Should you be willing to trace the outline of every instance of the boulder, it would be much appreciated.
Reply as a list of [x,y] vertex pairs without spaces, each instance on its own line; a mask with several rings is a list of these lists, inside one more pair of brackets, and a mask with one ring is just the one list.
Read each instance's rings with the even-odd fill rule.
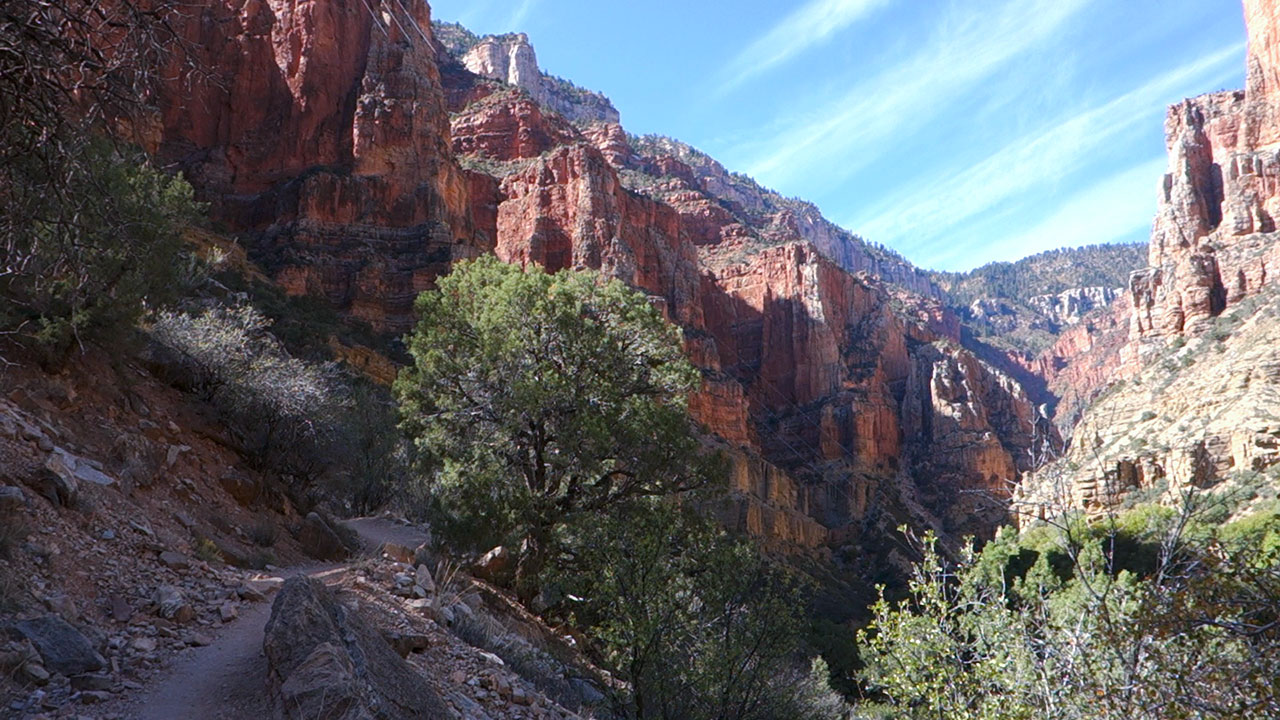
[[79,485],[72,468],[68,467],[62,456],[52,452],[47,458],[42,471],[33,475],[32,488],[43,496],[56,506],[69,506],[75,501],[79,491]]
[[5,514],[16,513],[27,508],[27,502],[24,494],[20,488],[12,486],[0,485],[0,514]]
[[191,559],[180,553],[172,551],[164,551],[159,554],[159,559],[162,564],[171,569],[177,571],[182,571],[190,569],[191,565]]
[[190,622],[195,616],[194,610],[184,597],[180,589],[171,585],[162,585],[156,589],[153,598],[156,608],[156,614],[163,618],[180,623]]
[[271,616],[265,628],[264,650],[268,663],[268,687],[276,716],[289,719],[348,720],[393,720],[413,718],[456,718],[432,689],[358,613],[338,602],[331,591],[315,578],[299,577],[288,580],[274,601]]
[[312,557],[323,560],[340,560],[349,556],[349,550],[335,530],[317,512],[311,512],[306,517],[297,538],[304,551]]
[[421,588],[427,595],[435,594],[436,588],[432,572],[426,565],[420,565],[416,568],[415,575],[415,582],[416,586]]
[[55,447],[46,460],[46,468],[61,474],[69,473],[76,481],[105,486],[115,485],[116,479],[104,473],[100,463],[73,454],[61,448]]
[[507,579],[512,571],[512,557],[510,551],[505,546],[499,546],[492,549],[479,558],[472,566],[472,573],[479,578],[493,582],[500,583]]
[[245,474],[234,471],[229,471],[220,477],[220,483],[226,492],[242,506],[249,507],[262,496],[263,489],[261,484]]
[[387,642],[397,653],[401,657],[406,657],[411,653],[417,653],[422,652],[429,648],[431,644],[430,638],[424,634],[409,632],[385,631],[381,634]]
[[74,675],[97,671],[106,667],[106,662],[82,633],[57,615],[52,614],[16,623],[10,630],[11,635],[29,640],[39,654],[45,668],[66,675]]

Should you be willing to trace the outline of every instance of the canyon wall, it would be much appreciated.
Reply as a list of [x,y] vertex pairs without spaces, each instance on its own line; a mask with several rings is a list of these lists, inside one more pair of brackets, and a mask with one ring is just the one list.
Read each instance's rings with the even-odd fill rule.
[[1245,14],[1249,36],[1246,90],[1216,93],[1186,100],[1170,108],[1165,127],[1170,164],[1164,179],[1159,208],[1150,244],[1149,268],[1133,276],[1130,289],[1134,308],[1131,331],[1140,354],[1147,355],[1175,337],[1199,334],[1229,306],[1254,293],[1274,279],[1280,252],[1274,238],[1276,213],[1280,208],[1280,97],[1277,4],[1272,0],[1245,0]]
[[535,50],[524,33],[514,33],[501,36],[492,36],[481,39],[462,56],[461,61],[467,70],[482,77],[502,81],[526,91],[531,98],[572,122],[583,123],[607,122],[619,123],[619,113],[604,95],[584,90],[564,80],[546,74],[539,68]]
[[1000,501],[1053,430],[1015,380],[982,361],[962,346],[959,320],[935,300],[888,281],[902,276],[909,286],[936,291],[922,274],[905,270],[887,279],[846,267],[854,256],[889,265],[856,246],[834,257],[812,238],[822,232],[834,243],[839,235],[816,222],[796,222],[803,213],[722,183],[727,177],[690,166],[680,155],[631,138],[616,123],[574,128],[521,91],[454,72],[446,73],[454,151],[463,163],[492,172],[495,182],[470,198],[503,260],[553,269],[596,267],[646,292],[685,332],[688,354],[703,371],[704,384],[691,400],[692,414],[734,449],[733,482],[744,500],[737,515],[745,526],[793,545],[810,546],[839,542],[883,497],[924,509],[950,528],[986,532],[1002,517]]
[[457,259],[489,251],[512,263],[601,269],[643,291],[685,330],[687,350],[705,379],[690,403],[695,417],[723,441],[732,460],[736,523],[790,550],[819,549],[853,541],[870,527],[877,533],[906,519],[958,531],[989,532],[1003,517],[1002,500],[1054,431],[1014,379],[966,349],[958,319],[935,299],[941,294],[928,276],[893,254],[866,244],[823,219],[812,205],[783,199],[684,146],[628,137],[612,115],[564,117],[555,93],[573,86],[547,81],[521,35],[473,45],[464,58],[450,57],[434,38],[425,2],[354,5],[337,0],[232,2],[212,2],[178,20],[198,57],[177,67],[157,98],[159,116],[148,141],[157,154],[185,171],[215,219],[242,240],[253,256],[288,292],[316,294],[380,331],[399,333],[410,327],[412,299]]
[[381,331],[402,332],[410,326],[412,299],[454,260],[488,248],[474,231],[467,202],[467,179],[452,157],[446,111],[430,33],[430,9],[425,3],[312,1],[205,2],[173,17],[176,31],[188,41],[185,52],[176,56],[156,99],[160,112],[148,142],[155,152],[185,172],[216,219],[242,238],[254,257],[290,292],[316,294]]
[[1131,276],[1128,341],[1106,363],[1116,368],[1118,378],[1075,428],[1068,456],[1030,476],[1018,498],[1037,516],[1079,506],[1098,512],[1114,507],[1135,492],[1174,493],[1187,488],[1226,488],[1268,471],[1280,460],[1275,448],[1280,434],[1272,413],[1280,388],[1280,350],[1276,330],[1280,241],[1275,222],[1280,202],[1280,5],[1274,0],[1244,0],[1245,16],[1249,35],[1246,90],[1208,94],[1171,105],[1165,125],[1169,161],[1149,248],[1149,267]]

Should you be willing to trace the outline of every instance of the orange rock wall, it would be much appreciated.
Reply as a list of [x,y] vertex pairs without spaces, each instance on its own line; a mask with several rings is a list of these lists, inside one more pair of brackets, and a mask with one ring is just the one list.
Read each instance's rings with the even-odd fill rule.
[[1205,95],[1171,106],[1166,123],[1166,138],[1170,159],[1150,247],[1149,268],[1136,274],[1130,282],[1134,311],[1130,330],[1140,355],[1148,354],[1172,337],[1201,333],[1224,309],[1274,280],[1280,259],[1280,248],[1273,240],[1280,203],[1280,164],[1276,152],[1280,137],[1280,8],[1274,0],[1245,0],[1245,14],[1249,35],[1246,90]]
[[[218,219],[241,236],[253,255],[289,292],[318,294],[381,331],[400,332],[410,327],[412,299],[457,259],[492,250],[509,262],[599,269],[645,291],[685,333],[687,350],[703,372],[704,384],[691,400],[693,415],[731,446],[740,525],[786,546],[815,547],[848,538],[872,505],[892,496],[903,508],[921,503],[954,529],[988,531],[997,520],[960,490],[984,490],[999,498],[1027,467],[1048,426],[1016,382],[962,347],[959,321],[929,296],[937,291],[917,270],[854,250],[812,208],[786,209],[750,228],[742,218],[762,212],[758,196],[726,200],[711,191],[734,192],[721,168],[707,176],[669,154],[641,155],[615,122],[579,129],[518,90],[477,76],[437,52],[425,3],[258,0],[218,0],[182,17],[180,30],[192,43],[208,78],[175,65],[176,82],[161,92],[157,154],[183,167]],[[661,192],[636,192],[623,184],[623,175],[661,179]]]
[[263,0],[198,4],[174,17],[175,29],[189,42],[189,53],[174,58],[170,81],[159,90],[159,136],[154,150],[186,173],[217,219],[242,236],[252,253],[290,292],[319,294],[380,330],[399,332],[410,326],[412,299],[455,259],[484,248],[476,241],[469,213],[467,180],[454,161],[426,3]]

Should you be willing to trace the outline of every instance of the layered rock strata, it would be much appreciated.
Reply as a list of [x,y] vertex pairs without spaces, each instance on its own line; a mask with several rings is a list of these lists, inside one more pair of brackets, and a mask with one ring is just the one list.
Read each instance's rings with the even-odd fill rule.
[[1150,268],[1133,275],[1130,290],[1135,311],[1132,322],[1133,335],[1143,353],[1154,352],[1169,339],[1201,333],[1221,312],[1274,280],[1280,251],[1274,237],[1276,212],[1280,207],[1280,118],[1276,117],[1280,97],[1277,4],[1272,0],[1244,0],[1249,37],[1246,90],[1217,93],[1186,100],[1171,107],[1165,125],[1170,160],[1149,250]]
[[[837,541],[885,494],[913,497],[957,527],[983,531],[996,521],[990,512],[976,523],[972,506],[954,500],[961,489],[1001,497],[1031,461],[1033,447],[1053,433],[1017,383],[962,348],[959,320],[942,306],[867,273],[851,273],[846,266],[858,247],[839,261],[818,246],[785,208],[766,224],[745,205],[728,203],[710,191],[706,175],[671,154],[648,155],[616,125],[597,125],[580,132],[542,111],[524,94],[493,86],[487,96],[472,84],[453,93],[453,144],[462,162],[494,172],[492,194],[471,197],[493,224],[480,229],[496,238],[496,253],[504,260],[548,268],[587,267],[601,269],[650,294],[672,320],[685,328],[688,353],[704,372],[703,388],[690,400],[694,416],[735,449],[734,483],[744,500],[736,514],[743,526],[791,546],[811,547]],[[908,274],[913,283],[927,283],[927,279]]]
[[575,123],[619,123],[619,113],[604,95],[585,90],[563,80],[543,73],[539,67],[534,49],[523,32],[499,36],[491,36],[481,39],[461,57],[462,64],[471,72],[482,77],[502,81],[525,90],[534,101]]
[[1065,458],[1028,476],[1016,500],[1027,517],[1048,517],[1079,507],[1095,514],[1114,509],[1135,493],[1149,500],[1176,500],[1189,490],[1225,491],[1258,482],[1263,474],[1273,483],[1280,479],[1280,418],[1274,413],[1280,402],[1280,296],[1270,289],[1230,311],[1211,331],[1168,347],[1133,377],[1114,386],[1092,405],[1074,431],[1072,447]]
[[299,3],[273,0],[249,3],[211,2],[173,16],[176,31],[187,41],[185,53],[175,58],[156,99],[160,112],[150,143],[158,154],[184,171],[218,220],[243,237],[252,254],[289,292],[317,294],[379,330],[399,332],[410,327],[412,299],[455,259],[486,249],[473,232],[467,200],[467,180],[452,158],[446,112],[430,32],[430,8],[423,2],[349,3],[327,0]]
[[1129,341],[1112,364],[1140,374],[1110,387],[1076,427],[1068,456],[1029,477],[1019,497],[1038,515],[1082,507],[1098,513],[1113,508],[1135,491],[1176,492],[1190,488],[1223,488],[1254,479],[1254,473],[1275,473],[1278,430],[1273,415],[1280,389],[1276,351],[1276,268],[1280,266],[1280,238],[1274,223],[1280,204],[1280,45],[1280,5],[1274,0],[1244,0],[1249,37],[1246,90],[1209,94],[1171,106],[1165,126],[1170,159],[1149,249],[1150,267],[1132,274]]
[[904,508],[919,508],[954,529],[986,531],[997,521],[998,503],[979,507],[970,499],[1004,496],[1052,430],[1014,380],[964,348],[958,319],[933,299],[939,292],[924,273],[826,222],[812,205],[781,199],[684,145],[631,138],[614,122],[577,126],[556,112],[555,93],[541,95],[526,38],[474,45],[470,63],[488,78],[439,53],[425,2],[349,4],[328,0],[300,3],[269,0],[255,3],[212,2],[179,20],[209,77],[175,66],[176,83],[161,90],[154,149],[186,171],[216,218],[241,236],[259,262],[291,292],[316,294],[379,330],[398,332],[411,325],[411,299],[458,258],[492,250],[511,263],[598,268],[648,293],[685,332],[688,352],[704,373],[704,385],[690,402],[696,417],[730,446],[742,525],[792,549],[828,545],[856,535],[870,514],[901,517]]

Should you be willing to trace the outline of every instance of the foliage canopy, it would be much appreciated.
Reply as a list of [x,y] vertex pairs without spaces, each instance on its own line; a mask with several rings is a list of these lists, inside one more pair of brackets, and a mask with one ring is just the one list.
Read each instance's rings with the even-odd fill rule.
[[433,489],[446,531],[474,546],[502,543],[523,544],[522,573],[528,580],[536,576],[567,522],[578,514],[606,511],[626,498],[669,495],[706,484],[713,475],[713,461],[701,451],[686,412],[686,397],[699,375],[682,353],[679,333],[644,296],[594,272],[525,270],[488,257],[462,264],[416,301],[420,322],[406,341],[413,361],[396,383],[406,429],[433,472]]
[[1123,516],[1090,523],[1079,517],[1021,534],[1004,532],[978,554],[969,549],[956,564],[945,562],[927,536],[906,603],[893,603],[883,598],[873,608],[873,621],[859,636],[867,666],[862,680],[901,717],[938,719],[1125,718],[1272,718],[1280,715],[1280,684],[1274,671],[1280,656],[1280,558],[1275,539],[1280,517],[1272,508],[1221,528],[1198,524],[1187,513],[1143,506]]

